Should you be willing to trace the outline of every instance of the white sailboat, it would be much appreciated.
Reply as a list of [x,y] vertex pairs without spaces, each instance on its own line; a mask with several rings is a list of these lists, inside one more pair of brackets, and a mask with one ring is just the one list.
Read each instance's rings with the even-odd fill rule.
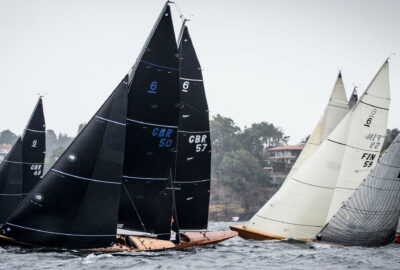
[[388,72],[388,62],[386,61],[365,92],[356,106],[352,109],[332,132],[305,162],[301,168],[288,179],[285,184],[259,211],[243,228],[231,228],[245,238],[260,239],[281,238],[311,239],[318,233],[325,224],[329,213],[332,211],[336,212],[342,201],[346,200],[352,191],[362,180],[374,166],[381,148],[386,128],[390,94]]

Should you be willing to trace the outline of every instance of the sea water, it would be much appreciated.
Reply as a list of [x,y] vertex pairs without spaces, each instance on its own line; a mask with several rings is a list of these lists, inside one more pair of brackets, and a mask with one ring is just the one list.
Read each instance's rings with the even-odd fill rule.
[[[351,247],[334,247],[327,245],[316,245],[315,249],[309,248],[306,244],[296,241],[262,241],[246,240],[237,237],[209,247],[199,247],[178,251],[123,253],[110,254],[92,253],[83,253],[75,251],[58,251],[43,249],[27,249],[16,247],[0,247],[0,269],[81,269],[318,269],[400,269],[400,244],[393,244],[383,247],[373,248]],[[210,230],[228,230],[231,223],[211,222],[209,226]]]

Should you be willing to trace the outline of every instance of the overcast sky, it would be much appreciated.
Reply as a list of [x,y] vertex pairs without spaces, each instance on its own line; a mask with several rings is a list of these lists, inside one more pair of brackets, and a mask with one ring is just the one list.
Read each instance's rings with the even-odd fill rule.
[[[338,0],[334,1],[314,0],[305,1],[229,0],[175,0],[186,17],[192,15],[189,27],[202,67],[211,115],[220,114],[233,118],[240,127],[263,121],[270,122],[282,128],[291,138],[290,143],[295,144],[312,131],[320,117],[327,101],[340,68],[342,72],[348,97],[354,85],[360,85],[359,94],[365,89],[386,58],[393,53],[398,53],[390,60],[391,102],[388,128],[400,128],[400,1],[379,0]],[[44,94],[44,105],[47,128],[75,136],[79,123],[88,121],[134,63],[164,3],[158,0],[0,0],[0,131],[7,128],[18,134],[22,133],[32,111],[39,93]],[[175,18],[175,28],[177,33],[180,27],[179,14],[176,8],[172,7]]]

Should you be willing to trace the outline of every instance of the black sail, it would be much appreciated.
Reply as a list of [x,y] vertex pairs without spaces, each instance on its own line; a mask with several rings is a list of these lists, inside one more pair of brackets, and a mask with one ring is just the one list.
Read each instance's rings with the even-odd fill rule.
[[165,188],[160,194],[162,200],[156,221],[154,229],[154,233],[156,234],[158,239],[167,240],[173,241],[175,243],[179,243],[180,241],[178,220],[177,217],[175,199],[175,191],[174,187],[172,171],[171,171],[167,181],[167,184]]
[[43,110],[42,99],[39,98],[22,137],[15,144],[9,154],[4,160],[0,166],[0,224],[4,222],[14,209],[17,207],[23,196],[30,192],[34,186],[38,183],[42,175],[45,156],[45,124]]
[[358,187],[317,236],[317,239],[322,241],[351,246],[378,246],[388,244],[394,241],[396,235],[397,227],[400,215],[400,134],[394,141],[367,177]]
[[180,60],[180,103],[179,122],[176,171],[175,181],[176,193],[176,201],[179,224],[181,229],[207,229],[210,190],[211,158],[211,148],[208,105],[205,93],[201,69],[187,26],[184,25],[181,34],[179,46]]
[[349,108],[350,110],[354,107],[358,100],[358,96],[356,87],[355,87],[349,100]]
[[53,247],[63,247],[73,249],[80,249],[112,246],[116,235],[117,219],[124,154],[126,109],[127,109],[128,78],[126,76],[116,89],[43,178],[25,198],[6,222],[0,229],[1,234],[21,242],[42,246]]
[[4,222],[18,205],[21,199],[22,181],[22,164],[21,162],[22,158],[22,154],[21,137],[19,137],[8,154],[0,165],[0,224],[4,223]]
[[25,130],[24,134],[22,138],[22,162],[23,166],[22,189],[22,193],[25,194],[29,193],[32,189],[39,181],[42,176],[45,156],[45,123],[43,109],[42,100],[43,99],[39,98],[34,111]]
[[175,151],[175,139],[177,127],[179,94],[179,84],[178,79],[179,73],[177,49],[170,8],[168,2],[164,7],[132,71],[133,76],[130,85],[129,93],[126,142],[123,178],[123,183],[119,213],[119,222],[125,228],[149,232],[153,232],[161,201],[160,192],[166,187],[169,171],[174,161]]

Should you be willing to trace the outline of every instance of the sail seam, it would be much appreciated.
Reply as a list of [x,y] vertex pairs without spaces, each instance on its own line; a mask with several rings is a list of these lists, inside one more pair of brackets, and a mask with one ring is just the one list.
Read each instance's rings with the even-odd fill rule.
[[210,133],[210,131],[190,131],[178,130],[179,133]]
[[364,149],[356,147],[346,144],[342,143],[329,139],[327,139],[328,141],[341,145],[352,148],[357,150],[366,151],[372,152],[374,153],[378,153],[381,151],[375,151],[368,149]]
[[380,109],[387,110],[388,112],[389,109],[377,106],[364,102],[365,101],[361,101],[359,102],[369,106]]
[[28,131],[40,133],[45,133],[45,131],[31,129],[27,128],[26,130]]
[[45,163],[36,163],[26,162],[12,161],[8,160],[4,160],[4,162],[11,163],[22,164],[37,165],[42,165]]
[[145,64],[148,64],[153,66],[167,69],[177,71],[179,71],[179,69],[165,66],[159,65],[143,60],[139,61]]
[[190,184],[191,183],[206,182],[211,181],[211,179],[206,179],[202,180],[190,181],[173,181],[176,183],[186,183]]
[[115,121],[105,118],[101,117],[96,115],[95,117],[102,120],[112,123],[124,126],[126,126],[126,124]]
[[164,180],[162,181],[169,179],[167,178],[154,178],[140,177],[128,176],[124,175],[121,177],[126,178],[128,178],[142,180]]
[[180,77],[181,80],[185,80],[194,81],[202,82],[204,80],[200,79],[194,79],[188,78]]
[[336,107],[339,108],[348,110],[350,108],[346,107],[338,106],[339,105],[328,104],[328,106]]
[[128,121],[142,124],[154,126],[164,127],[173,128],[177,128],[177,126],[167,125],[158,124],[154,123],[145,122],[132,119],[128,118],[126,118]]
[[329,187],[327,187],[315,185],[303,182],[296,179],[292,177],[291,179],[300,183],[311,186],[316,187],[327,189],[333,189],[335,188]]
[[88,237],[115,237],[116,235],[112,234],[114,235],[92,235],[78,234],[64,233],[54,232],[43,230],[27,227],[10,223],[6,223],[6,225],[10,225],[15,227],[24,229],[29,230],[36,231],[44,233],[59,235],[71,236]]
[[287,222],[273,219],[264,217],[259,215],[255,215],[261,218],[269,220],[278,222],[292,225],[300,226],[315,227],[322,227],[324,226],[314,225],[299,224]]
[[116,182],[106,181],[83,177],[71,174],[66,173],[55,169],[50,169],[53,171],[60,174],[68,176],[79,179],[83,180],[96,182],[110,184],[114,184],[119,185],[122,183]]

